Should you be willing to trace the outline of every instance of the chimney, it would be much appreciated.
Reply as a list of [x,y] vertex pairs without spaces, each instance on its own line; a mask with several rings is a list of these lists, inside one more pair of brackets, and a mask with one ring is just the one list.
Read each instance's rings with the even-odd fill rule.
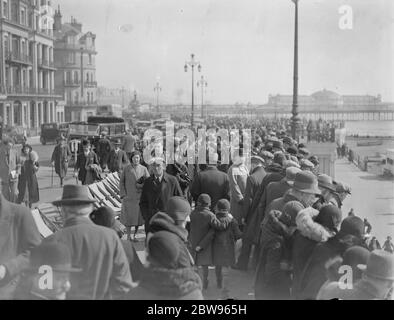
[[62,17],[60,9],[60,4],[57,11],[55,11],[54,20],[54,31],[60,31],[62,27]]

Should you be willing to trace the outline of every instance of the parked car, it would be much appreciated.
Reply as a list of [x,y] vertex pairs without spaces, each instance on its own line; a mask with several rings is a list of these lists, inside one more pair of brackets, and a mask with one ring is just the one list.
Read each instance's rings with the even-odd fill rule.
[[43,145],[44,145],[49,142],[56,142],[58,138],[62,135],[66,137],[67,137],[68,133],[69,124],[67,123],[47,123],[41,125],[41,131],[40,140]]

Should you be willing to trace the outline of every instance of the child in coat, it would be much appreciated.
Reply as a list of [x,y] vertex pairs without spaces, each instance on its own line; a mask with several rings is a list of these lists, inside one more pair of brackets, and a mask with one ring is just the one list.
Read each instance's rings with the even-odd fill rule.
[[195,252],[194,258],[195,262],[195,265],[202,268],[202,275],[203,289],[207,289],[208,285],[208,267],[212,265],[212,243],[207,243],[203,250],[196,251],[196,249],[200,244],[201,240],[207,235],[211,228],[211,221],[215,218],[215,214],[210,211],[211,201],[211,197],[207,194],[201,194],[198,198],[195,210],[191,213],[190,218],[190,226],[189,241],[191,246],[192,252]]
[[216,207],[216,219],[211,222],[211,229],[205,238],[200,243],[196,250],[198,252],[208,245],[206,244],[212,241],[212,261],[215,268],[217,287],[220,289],[225,288],[223,273],[223,268],[228,268],[235,264],[235,242],[242,237],[242,233],[239,228],[237,221],[230,215],[230,205],[229,201],[225,199],[218,200]]

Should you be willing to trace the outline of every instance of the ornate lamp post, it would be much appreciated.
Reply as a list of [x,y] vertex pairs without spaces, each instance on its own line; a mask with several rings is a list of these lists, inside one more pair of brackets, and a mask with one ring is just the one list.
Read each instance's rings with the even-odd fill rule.
[[[204,118],[204,87],[205,89],[208,85],[207,81],[204,78],[204,76],[201,76],[201,78],[198,82],[197,80],[197,86],[200,87],[201,87],[201,117]],[[206,115],[206,112],[205,113]]]
[[295,24],[294,47],[294,62],[293,85],[293,96],[292,113],[291,124],[292,134],[292,138],[299,142],[299,131],[301,119],[298,115],[298,0],[292,0],[295,5]]
[[156,107],[158,113],[159,111],[159,95],[162,89],[160,86],[159,82],[157,82],[155,87],[154,88],[154,92],[156,92]]
[[199,72],[201,72],[201,66],[199,62],[195,60],[194,55],[195,54],[191,54],[191,60],[188,62],[186,62],[184,68],[185,72],[189,71],[188,70],[188,66],[190,66],[192,70],[192,107],[191,122],[191,126],[194,127],[194,67],[197,66]]

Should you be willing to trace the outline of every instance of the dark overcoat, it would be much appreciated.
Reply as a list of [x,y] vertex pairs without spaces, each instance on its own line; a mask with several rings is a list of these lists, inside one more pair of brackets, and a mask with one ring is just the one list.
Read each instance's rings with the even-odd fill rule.
[[41,237],[38,230],[31,213],[26,207],[8,202],[0,193],[0,265],[4,265],[7,270],[6,277],[0,283],[0,300],[5,299],[11,299],[18,282],[20,273],[28,267],[29,262],[30,250],[39,245],[41,241]]
[[[210,230],[211,222],[215,217],[215,216],[209,209],[205,208],[198,207],[191,213],[190,220],[191,218],[190,229],[190,234],[189,238],[192,249],[194,251],[196,247],[200,245],[200,243]],[[212,242],[209,242],[205,248],[201,251],[195,254],[195,264],[199,266],[207,266],[212,265]]]
[[214,210],[217,202],[221,199],[225,199],[230,200],[230,195],[229,178],[227,174],[218,170],[215,166],[208,166],[205,170],[200,172],[194,177],[190,190],[192,196],[194,201],[196,202],[200,194],[208,194],[211,198],[211,210]]
[[28,189],[29,201],[31,204],[39,202],[39,187],[36,174],[38,170],[39,166],[38,162],[30,158],[25,160],[21,168],[21,175],[19,176],[18,187],[19,192],[18,197],[17,203],[22,203],[25,196],[26,186]]
[[110,155],[109,153],[108,167],[111,172],[119,172],[121,171],[128,165],[129,161],[126,152],[122,150],[119,150],[117,154],[115,150],[111,150]]
[[[218,221],[218,226],[220,226],[220,230],[218,229],[215,230],[212,242],[212,261],[214,266],[222,266],[229,267],[235,265],[235,244],[237,240],[241,238],[242,234],[239,228],[237,221],[226,213],[221,212],[216,214],[216,217]],[[205,249],[207,243],[206,239],[210,238],[209,234],[202,241],[202,245]]]
[[51,161],[52,162],[54,162],[55,170],[56,174],[61,178],[62,178],[66,177],[68,168],[69,161],[71,156],[72,155],[69,147],[67,144],[63,145],[58,144],[55,148],[52,154]]
[[176,178],[164,172],[161,183],[157,184],[154,176],[149,177],[145,182],[143,187],[139,204],[140,204],[141,212],[146,224],[146,227],[149,227],[149,222],[153,215],[160,211],[166,212],[168,200],[174,196],[182,196],[182,191]]
[[84,184],[85,184],[87,173],[87,167],[94,164],[99,165],[98,157],[97,156],[95,152],[91,151],[90,151],[87,158],[83,152],[78,155],[76,164],[74,170],[79,170],[78,175],[78,180],[79,180]]

